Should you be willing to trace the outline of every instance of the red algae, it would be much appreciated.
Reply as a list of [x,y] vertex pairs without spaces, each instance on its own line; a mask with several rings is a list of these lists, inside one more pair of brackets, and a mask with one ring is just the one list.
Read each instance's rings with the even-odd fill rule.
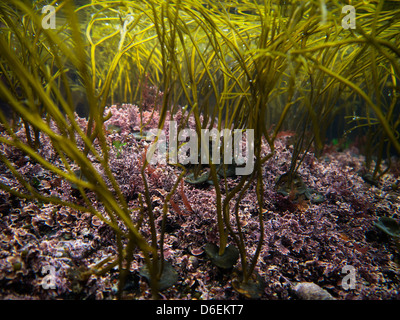
[[[316,204],[306,200],[301,203],[293,202],[291,198],[277,193],[274,188],[276,178],[286,172],[291,160],[291,150],[287,146],[287,139],[292,134],[286,133],[276,139],[274,156],[263,164],[264,200],[263,208],[264,226],[264,241],[256,267],[257,274],[266,283],[261,299],[297,299],[291,289],[293,283],[313,283],[325,290],[336,299],[400,299],[400,270],[395,243],[373,225],[382,215],[400,219],[400,198],[398,192],[391,187],[398,179],[395,173],[388,173],[382,180],[379,188],[366,183],[359,174],[365,160],[354,146],[341,152],[330,150],[318,159],[311,153],[306,156],[298,172],[306,185],[324,195],[326,201]],[[116,269],[102,276],[92,275],[85,280],[70,271],[86,270],[107,257],[117,254],[118,250],[113,230],[106,224],[90,214],[59,206],[18,199],[4,191],[0,191],[0,228],[0,299],[66,299],[73,298],[114,299],[116,295]],[[187,183],[180,185],[171,199],[165,227],[164,257],[178,273],[178,283],[162,292],[162,299],[237,299],[241,296],[233,288],[230,273],[222,273],[212,264],[204,253],[205,243],[218,243],[215,188],[211,185],[199,187]],[[132,211],[132,221],[139,221],[139,196],[144,194],[144,187],[140,172],[143,161],[143,152],[150,142],[135,139],[132,134],[140,129],[145,130],[158,127],[158,114],[144,111],[140,117],[139,108],[133,104],[107,108],[113,114],[106,124],[121,127],[121,132],[108,132],[107,141],[110,146],[110,167]],[[2,152],[15,166],[20,174],[27,180],[38,179],[37,190],[70,201],[80,201],[70,184],[33,163],[13,147],[2,145]],[[158,164],[145,171],[157,226],[161,230],[162,210],[166,195],[172,188],[182,169],[166,164]],[[260,233],[255,187],[251,186],[240,202],[238,214],[247,252],[250,257],[255,253]],[[140,251],[135,251],[131,271],[130,286],[124,293],[127,298],[147,299],[151,297],[149,285],[138,273],[145,260]],[[41,145],[37,152],[57,166],[63,166],[46,137],[41,137]],[[343,276],[342,269],[346,266],[353,266],[356,273],[355,288],[346,290],[342,285]],[[4,165],[0,163],[1,181],[16,190],[23,188]],[[44,266],[51,266],[54,273],[54,289],[45,289],[42,281],[46,275],[42,270]],[[93,194],[87,193],[94,207],[101,212],[105,210]],[[150,228],[143,222],[139,231],[150,239]],[[240,179],[233,177],[226,180],[228,188],[234,187]],[[117,151],[112,142],[116,140],[126,143]],[[167,121],[180,119],[183,115],[179,112],[173,117],[167,115]],[[76,118],[83,129],[87,124],[85,119]],[[269,153],[269,147],[265,142],[261,154]],[[220,185],[224,197],[225,181],[221,180]],[[232,214],[232,229],[238,231]],[[16,135],[24,137],[23,126]],[[194,128],[194,120],[190,119],[187,125]],[[101,174],[102,169],[91,159]],[[82,148],[84,143],[77,138]]]

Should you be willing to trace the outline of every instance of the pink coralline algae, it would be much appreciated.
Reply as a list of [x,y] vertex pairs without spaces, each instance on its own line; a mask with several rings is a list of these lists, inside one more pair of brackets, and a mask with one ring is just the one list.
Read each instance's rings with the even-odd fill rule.
[[[291,197],[277,193],[274,187],[277,177],[288,171],[292,153],[287,136],[283,135],[275,141],[275,154],[263,164],[264,201],[263,205],[264,241],[255,270],[266,283],[261,299],[299,299],[292,288],[298,283],[311,283],[336,299],[399,299],[400,279],[399,254],[395,242],[373,225],[381,216],[400,220],[400,199],[398,191],[391,187],[399,178],[399,171],[391,171],[383,178],[379,187],[366,183],[359,174],[364,160],[354,147],[341,152],[333,151],[324,154],[318,159],[311,153],[306,155],[298,173],[306,185],[326,197],[323,203],[312,203],[308,200],[294,201]],[[117,254],[118,250],[114,232],[108,225],[87,212],[81,212],[62,206],[19,199],[4,191],[0,191],[0,299],[67,299],[72,298],[115,299],[118,277],[117,267],[100,276],[93,274],[84,279],[80,278],[84,272],[104,259]],[[185,182],[172,197],[165,225],[164,257],[178,273],[178,283],[160,293],[163,299],[239,299],[239,295],[233,288],[229,271],[223,272],[211,264],[204,251],[205,243],[218,243],[219,235],[217,225],[215,188],[209,184],[199,187]],[[144,195],[144,186],[140,172],[148,142],[134,137],[135,132],[157,128],[159,113],[146,110],[141,113],[135,104],[108,107],[105,112],[113,114],[105,124],[110,168],[132,212],[132,221],[139,221],[139,198]],[[1,152],[15,167],[20,175],[32,183],[39,192],[68,201],[79,201],[79,197],[69,183],[33,162],[21,152],[8,145],[1,145]],[[157,228],[160,233],[164,202],[182,169],[168,164],[147,165],[146,173]],[[256,250],[260,234],[255,186],[251,186],[239,204],[238,212],[248,257],[252,257]],[[143,253],[135,250],[131,271],[125,291],[126,298],[147,299],[151,297],[149,286],[138,270],[144,263]],[[37,152],[58,167],[63,167],[62,161],[57,158],[48,138],[43,136]],[[2,162],[0,181],[16,190],[23,188]],[[345,266],[353,266],[356,274],[354,288],[346,290],[341,283],[345,275],[342,271]],[[223,199],[226,187],[231,188],[240,180],[237,176],[220,180],[220,185]],[[41,272],[49,265],[54,272],[54,289],[46,287],[43,279],[49,274]],[[105,210],[93,194],[87,193],[94,207],[101,212]],[[144,221],[139,231],[150,240],[151,229]],[[167,115],[167,121],[174,120],[179,123],[184,114],[180,111],[173,116]],[[84,131],[88,121],[77,117],[77,122]],[[270,147],[264,141],[262,155],[270,153]],[[101,175],[103,169],[88,155]],[[194,119],[190,118],[187,127],[195,128]],[[25,133],[23,126],[16,134],[23,138]],[[232,214],[232,229],[238,231]],[[83,148],[83,142],[77,137],[78,144]],[[237,270],[242,266],[239,258]]]

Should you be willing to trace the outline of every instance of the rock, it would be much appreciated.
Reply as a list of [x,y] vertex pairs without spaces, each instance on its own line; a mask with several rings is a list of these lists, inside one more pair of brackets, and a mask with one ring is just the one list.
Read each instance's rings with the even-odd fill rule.
[[198,185],[208,182],[210,176],[210,172],[211,171],[207,170],[206,171],[202,173],[197,177],[195,177],[194,173],[190,173],[184,180],[188,183]]
[[149,132],[143,131],[142,133],[138,132],[135,132],[132,134],[135,139],[138,140],[144,140],[148,142],[152,142],[154,140],[155,136],[155,135]]
[[323,289],[319,286],[311,282],[303,282],[296,284],[292,289],[294,292],[300,299],[305,300],[335,300],[332,295],[325,290]]
[[400,225],[395,219],[388,217],[381,217],[378,222],[375,222],[375,226],[379,229],[384,232],[391,237],[400,238]]

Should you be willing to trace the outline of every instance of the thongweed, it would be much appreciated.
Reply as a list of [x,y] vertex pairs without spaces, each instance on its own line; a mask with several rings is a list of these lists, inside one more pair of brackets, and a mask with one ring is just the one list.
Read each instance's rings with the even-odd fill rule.
[[[20,150],[45,169],[75,185],[84,202],[76,203],[40,193],[32,182],[25,180],[5,154],[0,150],[0,160],[21,184],[21,190],[12,189],[6,182],[0,182],[2,189],[16,196],[69,207],[95,215],[115,230],[118,256],[98,264],[92,273],[101,274],[118,265],[120,275],[119,296],[130,268],[134,250],[141,250],[146,264],[144,274],[150,280],[153,296],[157,297],[160,280],[164,288],[163,273],[175,274],[168,263],[164,273],[163,241],[166,218],[170,204],[179,215],[183,212],[171,198],[181,182],[179,192],[188,215],[194,213],[192,206],[184,191],[183,182],[186,169],[178,164],[182,171],[164,199],[161,230],[157,229],[146,172],[149,162],[143,157],[141,176],[144,186],[144,199],[140,198],[142,218],[137,223],[132,220],[129,207],[110,168],[109,151],[104,123],[111,115],[104,114],[106,105],[113,102],[140,101],[143,106],[142,112],[150,108],[159,115],[158,129],[163,128],[168,115],[174,114],[185,105],[181,125],[188,123],[190,117],[194,117],[196,132],[200,135],[201,129],[250,129],[254,131],[254,171],[241,177],[233,188],[220,188],[218,163],[210,163],[207,181],[212,180],[216,196],[215,210],[220,243],[207,245],[213,261],[232,268],[240,256],[241,270],[236,272],[235,288],[241,293],[253,298],[262,294],[260,278],[254,271],[262,248],[264,233],[262,166],[274,153],[274,143],[281,131],[296,130],[294,150],[288,177],[288,186],[293,185],[296,173],[307,152],[322,150],[329,125],[343,112],[355,123],[353,130],[367,127],[370,135],[368,154],[378,156],[373,174],[375,178],[383,173],[379,168],[385,154],[392,146],[399,154],[399,87],[400,65],[398,9],[383,12],[383,0],[375,4],[357,3],[357,29],[343,29],[340,25],[341,5],[336,1],[322,11],[320,1],[297,2],[278,4],[250,0],[237,3],[206,1],[93,1],[75,9],[73,1],[51,2],[56,8],[57,29],[45,29],[42,25],[41,7],[47,1],[38,1],[31,7],[25,1],[15,0],[0,4],[0,96],[2,104],[10,108],[15,119],[20,119],[26,131],[26,141],[16,134],[16,120],[12,121],[2,112],[0,116],[3,133],[0,142]],[[256,193],[260,234],[257,247],[249,260],[246,249],[246,234],[241,228],[239,210],[241,200],[249,189]],[[83,130],[75,120],[74,86],[84,91],[88,107],[88,126]],[[60,160],[56,165],[36,151],[43,137],[47,137]],[[87,193],[93,192],[104,207],[104,213],[94,208]],[[115,140],[113,144],[118,158],[126,142]],[[151,235],[149,240],[139,231],[143,223],[148,223]],[[261,146],[263,139],[270,146],[269,154],[263,154]],[[102,176],[95,168],[89,157],[102,165]],[[153,101],[149,96],[150,84],[156,92]],[[359,105],[348,105],[347,101],[361,101]],[[80,178],[75,175],[75,167],[80,168]],[[202,168],[198,164],[193,170],[198,173]],[[233,213],[230,205],[234,201]]]

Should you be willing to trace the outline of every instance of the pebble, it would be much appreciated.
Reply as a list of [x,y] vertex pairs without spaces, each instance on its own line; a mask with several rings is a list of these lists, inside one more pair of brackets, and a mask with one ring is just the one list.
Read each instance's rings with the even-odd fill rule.
[[296,284],[293,288],[294,293],[301,299],[304,300],[335,300],[332,295],[325,290],[323,289],[319,286],[311,282],[303,282]]

